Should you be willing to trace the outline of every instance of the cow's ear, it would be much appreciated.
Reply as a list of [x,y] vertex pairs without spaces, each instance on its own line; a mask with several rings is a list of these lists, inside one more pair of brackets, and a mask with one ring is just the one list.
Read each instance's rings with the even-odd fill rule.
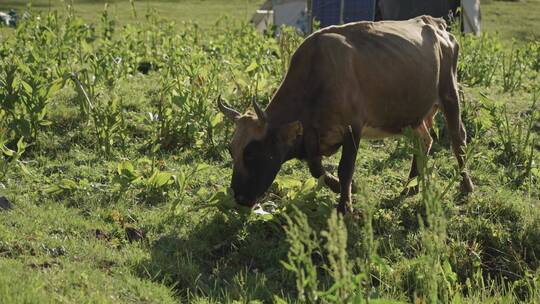
[[287,144],[288,145],[292,145],[297,138],[303,134],[303,127],[300,121],[296,121],[286,125],[282,128],[281,133],[282,137]]

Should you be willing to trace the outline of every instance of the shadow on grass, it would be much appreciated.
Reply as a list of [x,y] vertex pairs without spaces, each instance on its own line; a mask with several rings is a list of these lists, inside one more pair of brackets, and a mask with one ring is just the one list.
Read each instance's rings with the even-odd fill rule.
[[283,270],[280,261],[286,259],[288,248],[284,231],[281,226],[281,220],[277,217],[271,220],[247,219],[237,215],[214,214],[200,223],[184,236],[173,233],[164,235],[150,245],[150,257],[137,266],[138,271],[143,277],[162,282],[174,289],[180,298],[187,300],[194,297],[208,297],[221,302],[233,299],[247,301],[254,300],[271,301],[273,294],[280,291],[294,290],[294,279]]

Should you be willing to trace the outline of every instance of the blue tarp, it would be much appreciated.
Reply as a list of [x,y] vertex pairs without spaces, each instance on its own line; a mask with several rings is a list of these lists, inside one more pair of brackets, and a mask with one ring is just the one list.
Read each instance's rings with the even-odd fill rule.
[[[341,0],[313,0],[312,5],[312,14],[314,18],[320,22],[321,28],[327,26],[340,24],[340,14]],[[346,23],[357,21],[370,21],[374,20],[374,12],[375,0],[344,0],[344,6],[343,21]]]

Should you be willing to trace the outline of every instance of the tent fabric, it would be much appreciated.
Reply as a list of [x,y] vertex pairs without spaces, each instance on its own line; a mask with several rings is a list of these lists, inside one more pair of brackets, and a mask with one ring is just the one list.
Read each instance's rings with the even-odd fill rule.
[[268,29],[269,28],[270,28],[273,23],[273,10],[257,10],[255,14],[253,16],[251,20],[251,22],[255,27],[258,32],[262,33]]
[[459,0],[378,0],[378,7],[380,11],[380,15],[383,20],[407,20],[422,15],[430,15],[434,17],[443,17],[448,18],[450,12],[456,9],[459,5]]
[[307,17],[307,2],[304,0],[274,0],[273,2],[274,20],[274,24],[277,26],[286,25],[293,26],[297,28],[302,32],[307,33],[308,22]]
[[[313,0],[312,5],[312,14],[314,18],[320,22],[321,27],[326,27],[332,25],[340,24],[340,16],[341,0]],[[359,21],[372,21],[374,18],[375,0],[344,0],[344,6],[343,19],[344,23]]]
[[462,0],[462,11],[463,33],[472,33],[478,35],[481,29],[480,24],[481,20],[480,7],[480,0]]

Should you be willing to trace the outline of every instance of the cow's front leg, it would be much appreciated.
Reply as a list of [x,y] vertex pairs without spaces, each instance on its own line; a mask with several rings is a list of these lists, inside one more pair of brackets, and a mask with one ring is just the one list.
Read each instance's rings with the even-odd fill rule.
[[360,128],[354,128],[350,126],[344,137],[342,148],[342,154],[338,169],[338,174],[340,185],[340,199],[338,207],[338,211],[344,214],[348,212],[352,212],[352,199],[351,195],[352,185],[352,179],[354,171],[357,152],[359,144],[361,131]]
[[324,176],[324,181],[325,185],[329,187],[333,192],[338,194],[342,192],[340,191],[341,187],[338,179],[332,175],[326,172],[322,164],[322,157],[318,156],[308,160],[308,164],[310,172],[312,176],[318,179],[322,176]]

